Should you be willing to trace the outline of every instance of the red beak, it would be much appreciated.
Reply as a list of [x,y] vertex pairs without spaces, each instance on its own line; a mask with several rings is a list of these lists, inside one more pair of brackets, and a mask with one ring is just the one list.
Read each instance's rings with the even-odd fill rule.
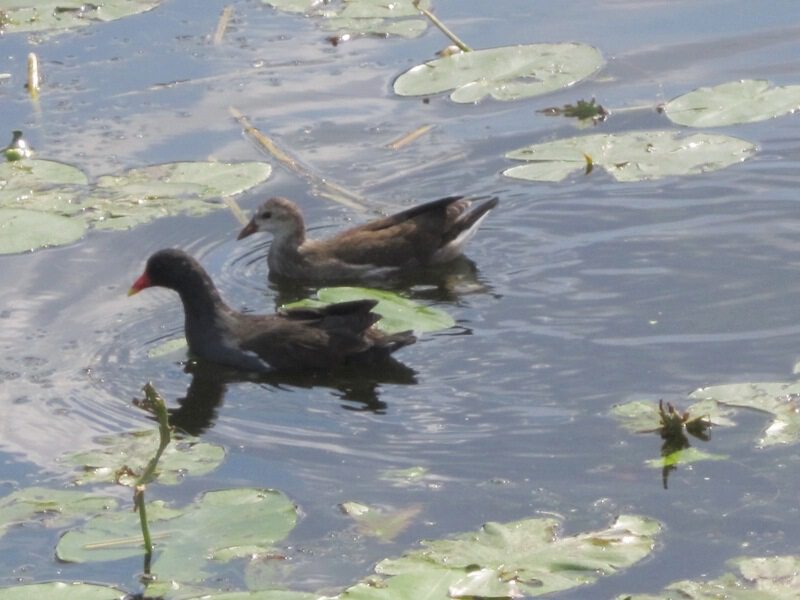
[[240,231],[237,237],[237,240],[240,240],[253,234],[258,231],[258,227],[253,219]]
[[127,295],[131,296],[152,285],[149,275],[145,272],[135,281],[129,290]]

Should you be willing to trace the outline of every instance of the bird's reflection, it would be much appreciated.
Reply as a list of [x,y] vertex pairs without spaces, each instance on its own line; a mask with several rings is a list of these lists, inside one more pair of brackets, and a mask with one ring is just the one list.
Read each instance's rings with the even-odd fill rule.
[[294,387],[301,388],[323,387],[332,389],[345,402],[341,407],[347,410],[366,411],[382,414],[388,405],[379,398],[384,384],[409,385],[417,383],[415,371],[392,357],[388,357],[378,363],[370,363],[367,367],[357,364],[349,365],[329,372],[253,374],[224,367],[211,363],[193,360],[186,363],[185,370],[192,378],[185,397],[177,399],[178,407],[169,410],[170,425],[190,435],[198,435],[212,427],[229,385],[241,382],[253,382],[278,390]]
[[[362,287],[382,289],[400,293],[413,299],[446,302],[456,302],[462,295],[491,292],[490,286],[482,279],[475,263],[462,255],[444,265],[437,265],[418,269],[411,272],[401,272],[394,276],[383,276],[374,280],[365,280],[358,285]],[[318,283],[287,280],[269,273],[270,289],[274,295],[276,308],[291,302],[313,297],[319,287]],[[332,281],[330,286],[344,285]]]

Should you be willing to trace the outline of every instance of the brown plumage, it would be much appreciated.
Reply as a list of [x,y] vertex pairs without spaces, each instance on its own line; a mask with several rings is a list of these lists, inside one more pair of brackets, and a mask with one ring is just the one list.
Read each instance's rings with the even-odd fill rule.
[[254,315],[237,312],[225,304],[207,273],[197,261],[181,250],[167,249],[156,252],[149,258],[144,272],[131,287],[129,296],[151,286],[160,286],[177,291],[183,304],[185,316],[185,334],[190,352],[199,358],[249,371],[328,369],[354,361],[379,359],[417,340],[410,331],[389,335],[372,328],[381,316],[371,312],[377,300],[361,300],[334,304],[319,308],[288,309],[272,315]]
[[457,195],[427,203],[347,230],[325,240],[307,240],[303,216],[299,208],[288,199],[279,197],[269,199],[257,209],[252,219],[240,232],[238,240],[260,231],[270,232],[273,236],[267,259],[271,275],[292,279],[311,281],[340,280],[369,278],[394,272],[448,262],[459,256],[468,240],[474,235],[482,221],[499,201],[493,197],[470,211],[472,200]]

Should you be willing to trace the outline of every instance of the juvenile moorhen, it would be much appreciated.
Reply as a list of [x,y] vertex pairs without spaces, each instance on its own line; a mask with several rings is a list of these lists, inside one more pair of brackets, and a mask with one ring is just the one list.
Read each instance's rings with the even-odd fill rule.
[[178,292],[183,304],[185,316],[185,335],[190,353],[199,358],[244,370],[264,372],[275,370],[297,371],[321,369],[325,370],[355,361],[382,359],[401,347],[417,341],[411,331],[388,335],[372,328],[381,317],[370,310],[378,303],[374,300],[360,300],[329,305],[321,308],[301,308],[284,310],[272,315],[253,315],[235,311],[224,302],[206,271],[195,259],[179,249],[164,249],[155,253],[148,259],[144,273],[135,281],[129,291],[129,296],[151,286],[161,286]]
[[287,279],[322,281],[370,278],[398,271],[448,262],[459,256],[490,210],[499,203],[495,196],[470,211],[472,200],[457,195],[420,205],[381,219],[371,221],[324,240],[307,240],[303,216],[298,206],[286,198],[278,197],[269,199],[258,208],[250,222],[239,233],[238,240],[259,231],[271,232],[273,237],[267,258],[270,274]]

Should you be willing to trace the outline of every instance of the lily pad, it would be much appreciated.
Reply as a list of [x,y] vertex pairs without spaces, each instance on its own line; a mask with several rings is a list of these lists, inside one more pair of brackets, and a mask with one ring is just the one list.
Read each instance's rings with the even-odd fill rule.
[[[154,455],[159,444],[158,432],[152,430],[104,436],[95,440],[103,448],[66,455],[67,461],[80,467],[82,472],[76,477],[76,483],[81,484],[97,482],[116,482],[117,472],[125,466],[135,470],[143,468]],[[166,484],[177,484],[187,475],[204,475],[216,469],[224,460],[225,450],[221,446],[201,441],[195,438],[174,439],[161,456],[158,465],[157,481]],[[119,481],[130,486],[134,478],[126,477]]]
[[[264,181],[271,174],[271,165],[258,162],[234,163],[202,162],[178,162],[133,169],[119,174],[100,177],[96,183],[90,185],[85,174],[72,166],[52,161],[27,159],[0,165],[0,239],[0,253],[19,252],[33,248],[70,243],[80,238],[89,225],[97,229],[116,229],[129,228],[159,217],[180,214],[202,215],[226,206],[219,198],[237,194]],[[4,212],[7,209],[24,209],[38,214]]]
[[[192,504],[183,509],[171,509],[159,502],[150,503],[147,510],[151,533],[157,549],[152,572],[183,582],[200,582],[211,574],[207,571],[210,561],[223,562],[259,551],[267,551],[271,545],[285,538],[295,525],[297,514],[294,504],[279,491],[267,489],[243,488],[207,492]],[[142,543],[139,516],[130,510],[99,515],[78,529],[70,530],[61,537],[57,547],[57,555],[60,560],[71,562],[110,561],[142,554]]]
[[0,588],[0,600],[30,600],[34,598],[39,598],[51,600],[112,600],[127,597],[126,593],[116,588],[94,584],[70,582],[52,582],[48,583],[29,584],[5,588]]
[[590,159],[592,167],[601,166],[617,180],[623,182],[649,180],[672,176],[689,175],[715,171],[745,160],[755,153],[756,145],[741,139],[724,135],[700,133],[686,136],[670,131],[643,131],[621,134],[598,134],[576,137],[533,145],[506,153],[506,158],[528,161],[528,164],[507,169],[502,173],[509,177],[533,181],[561,181],[574,172],[587,172],[587,163]]
[[659,594],[624,594],[617,596],[615,600],[718,600],[723,598],[727,600],[795,600],[800,586],[800,556],[772,556],[770,557],[744,557],[731,560],[729,564],[738,570],[738,573],[727,573],[713,580],[703,580],[699,581],[685,580],[670,584]]
[[610,528],[562,538],[557,535],[558,522],[553,519],[528,519],[504,524],[488,523],[475,533],[463,534],[453,539],[422,542],[427,548],[407,553],[401,558],[381,561],[375,568],[378,573],[391,576],[383,580],[359,584],[339,595],[340,600],[411,599],[436,599],[477,597],[502,598],[542,595],[591,583],[601,576],[609,575],[636,563],[651,552],[661,527],[657,522],[640,516],[622,515]]
[[372,311],[382,316],[376,327],[390,334],[411,329],[418,332],[430,332],[443,330],[454,326],[455,322],[451,316],[438,309],[423,306],[415,302],[388,291],[367,288],[347,287],[320,288],[317,293],[318,301],[307,299],[285,305],[285,308],[312,306],[363,299],[375,299],[379,302]]
[[33,210],[12,209],[0,208],[0,254],[19,253],[45,247],[63,245],[73,243],[82,237],[86,229],[86,225],[82,220]]
[[[412,5],[412,0],[397,0],[390,2],[383,0],[342,0],[338,3],[316,0],[261,0],[274,8],[285,12],[300,13],[314,17],[320,17],[322,28],[326,30],[356,35],[391,35],[409,38],[419,37],[427,28],[427,20],[419,18],[420,11]],[[420,7],[427,8],[431,5],[428,0],[422,0]]]
[[89,26],[94,21],[109,21],[151,10],[160,3],[156,0],[105,0],[101,3],[93,4],[80,0],[39,0],[33,2],[22,0],[0,0],[0,11],[5,14],[0,32],[25,32],[66,29]]
[[176,162],[134,169],[115,175],[100,177],[92,194],[84,203],[87,207],[87,216],[99,228],[127,228],[160,216],[180,213],[198,215],[224,207],[218,200],[222,197],[237,194],[266,180],[271,172],[271,165],[259,162],[237,163],[220,163]]
[[78,491],[31,487],[15,491],[0,499],[0,535],[4,534],[7,528],[14,525],[36,521],[51,527],[63,527],[78,518],[92,516],[117,507],[116,499]]
[[792,113],[800,109],[800,85],[782,86],[773,86],[766,80],[742,80],[725,83],[711,87],[702,87],[669,101],[664,107],[665,114],[675,123],[692,127],[719,127],[729,125],[756,122]]
[[450,97],[454,102],[465,103],[476,102],[488,96],[498,100],[513,100],[541,95],[570,86],[590,76],[603,66],[604,60],[598,50],[588,45],[575,43],[533,44],[486,49],[454,54],[416,66],[399,76],[394,83],[394,93],[403,96],[429,95],[452,90]]
[[767,413],[772,416],[772,421],[763,432],[763,436],[757,442],[758,448],[781,444],[794,444],[800,441],[800,382],[765,382],[718,385],[699,389],[690,394],[690,398],[713,400],[727,405],[753,409]]

